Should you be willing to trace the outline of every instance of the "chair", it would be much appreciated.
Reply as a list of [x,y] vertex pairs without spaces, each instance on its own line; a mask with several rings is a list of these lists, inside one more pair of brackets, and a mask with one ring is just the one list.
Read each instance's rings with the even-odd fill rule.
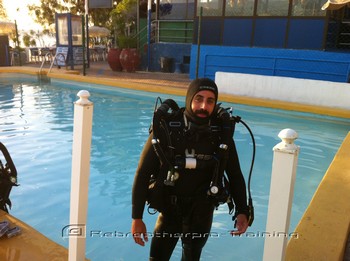
[[40,60],[39,53],[39,49],[37,48],[31,48],[29,49],[30,51],[30,61],[33,62],[33,61],[35,62],[39,62]]
[[102,59],[100,60],[105,61],[106,59],[106,48],[100,47],[95,48],[96,50],[97,56],[97,60],[98,60]]
[[40,51],[40,57],[43,57],[40,59],[44,60],[45,58],[45,61],[50,61],[52,60],[52,56],[48,57],[49,56],[45,56],[49,53],[51,53],[51,50],[48,48],[41,48]]
[[89,49],[90,61],[98,61],[98,54],[95,48],[91,48]]

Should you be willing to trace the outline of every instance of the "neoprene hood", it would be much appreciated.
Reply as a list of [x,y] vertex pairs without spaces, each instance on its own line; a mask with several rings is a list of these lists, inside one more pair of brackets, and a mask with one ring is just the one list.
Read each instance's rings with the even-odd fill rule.
[[213,92],[215,96],[215,103],[217,102],[218,98],[218,90],[217,86],[214,81],[208,78],[199,78],[194,80],[189,84],[186,96],[185,105],[185,115],[196,124],[205,124],[209,122],[210,117],[206,119],[202,119],[196,116],[192,110],[191,108],[191,104],[194,97],[199,91],[207,90]]

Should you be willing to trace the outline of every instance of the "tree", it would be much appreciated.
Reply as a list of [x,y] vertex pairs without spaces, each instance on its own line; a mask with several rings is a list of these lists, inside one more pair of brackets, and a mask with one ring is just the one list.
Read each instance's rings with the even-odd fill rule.
[[33,37],[27,33],[25,33],[22,38],[23,42],[25,46],[25,47],[36,46],[36,42],[35,39],[31,38]]
[[71,0],[64,2],[68,2],[64,5],[60,4],[59,1],[55,0],[40,0],[40,4],[38,5],[32,4],[34,5],[28,5],[28,8],[31,14],[34,14],[35,18],[35,22],[36,22],[41,25],[45,28],[48,28],[50,24],[54,24],[55,22],[55,13],[65,13],[69,12],[73,14],[83,13],[84,8],[83,4],[77,4]]
[[137,46],[137,39],[135,36],[136,27],[137,11],[137,0],[123,0],[117,4],[116,8],[112,10],[111,15],[112,19],[112,23],[116,26],[115,30],[118,37],[118,47],[123,48],[128,47],[133,48]]
[[50,35],[50,33],[45,30],[41,31],[37,30],[30,30],[29,33],[25,33],[22,38],[23,42],[26,47],[34,46],[38,44],[36,43],[39,42],[41,46],[46,46],[44,39],[44,35]]
[[0,0],[0,18],[6,18],[7,16],[6,11],[3,5],[3,0]]
[[[52,0],[40,0],[40,4],[38,5],[33,4],[28,6],[30,12],[35,15],[35,21],[40,24],[45,28],[49,28],[49,24],[50,25],[55,23],[55,13],[71,13],[75,15],[83,15],[85,11],[84,6],[84,1],[70,0],[63,0],[64,4],[61,4],[62,1]],[[105,26],[106,27],[111,28],[111,21],[109,13],[111,12],[112,8],[106,8],[102,9],[93,9],[89,10],[89,18],[93,25]]]

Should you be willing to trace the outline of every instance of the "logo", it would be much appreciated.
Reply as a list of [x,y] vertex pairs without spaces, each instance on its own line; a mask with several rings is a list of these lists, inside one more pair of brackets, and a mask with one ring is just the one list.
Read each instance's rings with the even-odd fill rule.
[[72,237],[81,238],[86,238],[86,225],[84,224],[71,224],[62,228],[62,238],[68,238]]

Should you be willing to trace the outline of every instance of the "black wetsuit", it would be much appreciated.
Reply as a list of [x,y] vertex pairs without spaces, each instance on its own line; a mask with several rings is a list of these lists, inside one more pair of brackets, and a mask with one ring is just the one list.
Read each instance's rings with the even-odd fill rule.
[[[210,127],[190,128],[186,132],[183,115],[183,109],[174,116],[167,120],[167,124],[176,127],[168,127],[172,145],[174,157],[184,158],[188,154],[195,154],[195,157],[202,159],[206,162],[205,167],[193,169],[178,169],[179,176],[173,187],[165,186],[168,195],[164,197],[164,207],[158,217],[152,237],[150,260],[162,261],[169,260],[179,238],[181,238],[183,249],[182,260],[190,261],[199,260],[202,249],[206,242],[211,228],[216,201],[207,193],[213,176],[215,165],[213,157],[217,152],[221,139],[219,128]],[[152,132],[144,147],[135,177],[132,195],[132,219],[142,219],[149,184],[150,176],[164,170],[161,166],[160,161],[153,148],[151,142],[153,136]],[[247,215],[246,185],[241,170],[233,138],[229,138],[229,145],[228,159],[225,170],[229,183],[229,191],[234,201],[237,214],[243,213]],[[168,150],[165,136],[161,136],[160,140],[164,150]],[[221,124],[212,119],[211,126]]]

